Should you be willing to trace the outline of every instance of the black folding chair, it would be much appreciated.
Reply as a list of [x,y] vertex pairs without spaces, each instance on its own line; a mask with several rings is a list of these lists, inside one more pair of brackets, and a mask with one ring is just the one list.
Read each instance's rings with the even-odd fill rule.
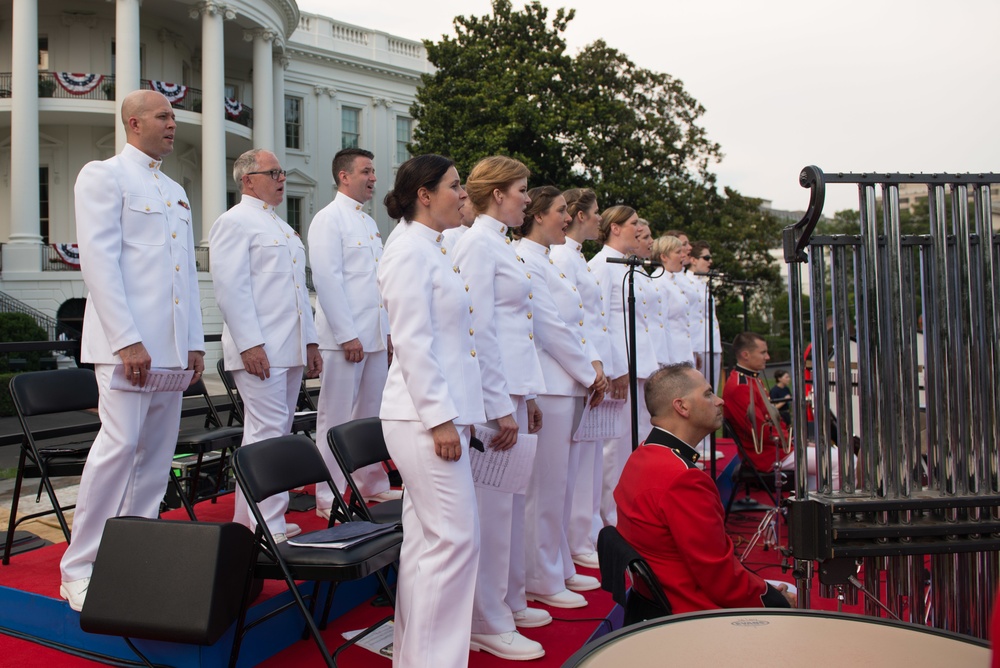
[[[223,425],[222,420],[201,378],[184,391],[184,398],[200,397],[205,404],[199,413],[205,416],[205,425],[200,428],[187,428],[179,431],[175,455],[192,455],[196,456],[195,465],[182,475],[178,475],[173,467],[170,472],[182,504],[192,520],[196,519],[193,506],[199,500],[214,499],[231,491],[227,485],[231,454],[242,443],[243,431],[241,427]],[[206,492],[201,490],[203,480],[212,476],[203,476],[204,456],[210,452],[218,452],[220,456],[214,480],[210,479],[212,490]],[[182,482],[188,484],[188,493],[184,495]]]
[[[601,587],[612,594],[613,600],[624,608],[624,626],[643,621],[672,614],[672,608],[654,572],[646,561],[621,535],[615,526],[606,526],[599,532],[597,548],[601,577]],[[642,592],[634,586],[637,581],[642,583],[647,592]],[[627,587],[626,576],[632,581],[631,588]]]
[[[225,369],[224,360],[220,359],[217,363],[217,370],[226,390],[231,403],[230,415],[228,424],[233,425],[235,421],[243,425],[244,419],[243,403],[231,371]],[[306,404],[307,408],[302,411],[303,392],[305,392],[305,384],[304,379],[300,391],[298,409],[293,419],[291,432],[309,435],[316,430],[316,412],[314,407],[310,407],[312,401],[310,396]]]
[[[306,485],[327,482],[334,491],[337,512],[347,515],[348,511],[342,495],[333,485],[323,459],[312,440],[300,434],[293,434],[242,446],[233,456],[235,475],[257,525],[255,536],[257,559],[254,575],[258,578],[284,580],[293,598],[291,602],[265,615],[249,625],[245,625],[246,609],[249,604],[249,596],[245,597],[237,626],[230,666],[235,666],[242,638],[249,629],[289,607],[297,606],[305,619],[307,632],[312,636],[328,666],[335,667],[337,654],[389,620],[391,615],[373,625],[338,648],[331,656],[320,634],[314,614],[321,582],[332,583],[322,618],[324,625],[338,583],[360,579],[375,573],[385,596],[394,607],[394,598],[382,572],[399,558],[403,532],[399,529],[344,549],[297,547],[286,542],[276,543],[259,508],[259,502],[273,495]],[[296,580],[315,581],[312,594],[305,597],[297,589]]]
[[[23,522],[54,513],[68,544],[72,534],[63,513],[76,505],[60,505],[51,481],[52,477],[81,476],[95,433],[101,428],[96,414],[76,416],[67,427],[53,429],[51,421],[53,415],[97,409],[99,399],[98,385],[93,371],[86,369],[66,369],[23,373],[12,377],[9,386],[14,405],[23,434],[2,563],[9,564],[15,528]],[[17,518],[17,511],[24,478],[40,478],[37,499],[44,488],[53,510],[41,511]],[[68,437],[75,438],[86,433],[86,439],[65,443]],[[43,417],[49,424],[42,425]],[[37,436],[44,429],[44,435]]]
[[[348,484],[350,492],[348,507],[351,516],[347,518],[336,518],[342,521],[356,517],[368,521],[382,523],[401,523],[402,499],[391,500],[368,507],[353,478],[354,472],[365,466],[385,463],[391,460],[385,444],[380,418],[365,418],[348,422],[330,429],[327,435],[327,441]],[[335,519],[331,513],[331,520]]]
[[[760,471],[749,458],[743,443],[727,420],[723,420],[723,434],[733,439],[737,449],[737,454],[740,464],[735,476],[736,483],[743,486],[745,491],[745,498],[738,503],[744,510],[757,511],[766,511],[771,508],[757,503],[753,500],[750,494],[751,484],[765,491],[774,507],[779,507],[779,500],[775,483],[773,478],[769,481],[765,476],[765,472]],[[773,475],[780,475],[782,479],[782,492],[791,492],[791,484],[784,472],[777,471],[777,462],[769,473]],[[726,506],[726,513],[727,517],[731,510],[737,495],[734,492]]]

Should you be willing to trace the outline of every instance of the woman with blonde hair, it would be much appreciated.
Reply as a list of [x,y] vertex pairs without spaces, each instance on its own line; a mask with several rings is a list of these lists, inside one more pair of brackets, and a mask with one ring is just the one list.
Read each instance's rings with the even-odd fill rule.
[[545,381],[545,390],[536,400],[545,417],[538,435],[539,443],[526,497],[526,599],[561,608],[584,607],[588,601],[577,592],[599,588],[597,578],[577,574],[570,553],[566,532],[579,458],[579,445],[571,441],[588,393],[593,407],[602,401],[606,384],[602,363],[593,343],[588,343],[585,326],[585,308],[579,289],[550,259],[550,246],[565,242],[564,229],[570,220],[565,199],[557,187],[545,186],[528,191],[531,203],[525,212],[523,225],[513,232],[520,239],[513,244],[532,276],[536,336],[535,342]]
[[662,263],[664,271],[660,283],[666,302],[663,312],[663,322],[666,333],[669,363],[694,362],[689,326],[689,311],[691,307],[687,296],[678,283],[682,278],[686,248],[683,241],[676,237],[665,235],[654,240],[652,251],[653,257]]
[[[587,263],[601,284],[603,300],[608,317],[608,326],[611,343],[612,367],[617,375],[612,380],[611,393],[614,398],[627,400],[623,411],[628,415],[629,386],[628,335],[625,323],[627,311],[623,290],[628,269],[627,265],[607,262],[609,258],[619,259],[635,255],[637,248],[638,223],[639,217],[634,209],[625,205],[615,205],[602,212],[598,240],[604,247]],[[617,516],[613,493],[631,449],[631,427],[626,424],[621,437],[605,442],[603,449],[603,466],[601,520],[604,525],[616,525]],[[637,357],[637,378],[643,379],[656,370],[654,359],[651,365]],[[640,389],[639,402],[643,402]]]
[[[507,229],[522,225],[524,209],[531,203],[527,191],[528,168],[518,161],[500,155],[482,159],[471,171],[465,186],[477,214],[476,220],[455,245],[455,259],[472,302],[477,355],[482,370],[486,419],[495,422],[501,433],[491,446],[502,450],[517,446],[518,433],[536,433],[541,426],[542,417],[534,398],[546,389],[534,344],[532,276],[511,245]],[[475,591],[470,648],[474,651],[486,651],[505,659],[526,660],[544,656],[542,645],[517,633],[516,626],[535,627],[552,622],[546,611],[527,607],[525,595],[525,560],[524,535],[525,497],[479,486],[476,491],[481,531],[481,551]]]

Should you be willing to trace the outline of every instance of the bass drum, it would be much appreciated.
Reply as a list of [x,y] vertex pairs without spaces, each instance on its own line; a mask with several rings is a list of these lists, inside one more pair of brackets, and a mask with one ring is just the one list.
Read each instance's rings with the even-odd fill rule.
[[760,666],[768,668],[844,668],[848,666],[872,666],[916,668],[939,668],[946,665],[967,668],[989,668],[991,653],[986,641],[926,627],[875,618],[820,611],[768,609],[737,609],[732,610],[690,613],[643,622],[606,635],[586,645],[563,664],[563,668],[716,668],[724,666]]

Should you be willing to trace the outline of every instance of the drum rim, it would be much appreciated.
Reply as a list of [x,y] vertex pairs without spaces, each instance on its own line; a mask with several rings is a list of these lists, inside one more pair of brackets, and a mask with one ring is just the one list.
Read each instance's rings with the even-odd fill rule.
[[991,647],[989,641],[959,633],[913,623],[849,613],[819,610],[802,609],[760,608],[732,608],[682,613],[640,622],[608,633],[586,644],[573,654],[562,664],[562,668],[574,668],[591,655],[606,645],[626,636],[656,627],[694,619],[749,616],[766,617],[790,616],[799,617],[806,616],[882,625],[900,629],[921,632],[963,642],[987,649]]

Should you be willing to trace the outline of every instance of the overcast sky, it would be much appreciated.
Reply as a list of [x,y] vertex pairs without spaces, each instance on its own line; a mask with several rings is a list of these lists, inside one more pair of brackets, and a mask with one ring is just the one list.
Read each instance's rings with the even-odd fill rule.
[[[571,54],[600,37],[641,66],[673,75],[707,109],[701,123],[723,150],[724,159],[713,167],[720,184],[735,188],[745,195],[771,200],[776,209],[802,210],[808,204],[808,193],[797,185],[800,168],[813,163],[825,171],[962,172],[1000,171],[1000,50],[995,39],[1000,20],[1000,0],[959,0],[950,3],[928,0],[837,0],[833,2],[718,0],[679,1],[649,0],[543,0],[552,12],[559,7],[576,8],[576,17],[565,32]],[[413,39],[439,39],[442,34],[453,34],[452,18],[457,14],[480,15],[490,12],[490,0],[375,0],[365,5],[319,0],[298,0],[300,10]],[[825,213],[858,206],[856,189],[840,186],[828,188]]]

